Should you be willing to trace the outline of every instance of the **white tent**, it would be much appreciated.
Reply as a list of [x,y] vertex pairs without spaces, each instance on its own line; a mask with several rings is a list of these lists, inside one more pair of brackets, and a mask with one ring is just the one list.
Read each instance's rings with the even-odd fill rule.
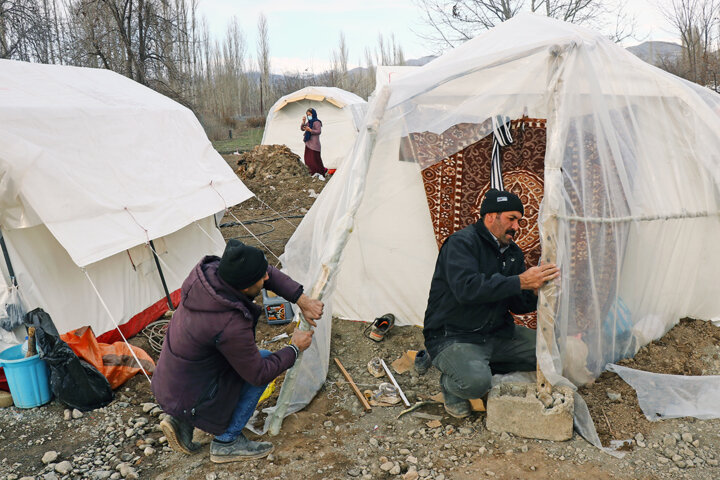
[[334,87],[310,86],[282,97],[271,107],[267,116],[262,145],[284,144],[302,158],[304,154],[305,145],[303,141],[303,133],[300,129],[301,120],[309,108],[314,108],[322,122],[321,147],[321,154],[325,168],[336,170],[348,155],[356,138],[365,113],[367,102],[360,97],[350,92]]
[[[540,290],[538,321],[548,334],[538,336],[538,358],[543,372],[552,384],[582,383],[600,374],[607,362],[635,353],[638,347],[662,335],[684,316],[706,319],[720,316],[720,300],[714,275],[720,268],[720,251],[715,247],[720,234],[720,95],[648,65],[596,32],[544,17],[522,14],[469,41],[383,89],[370,101],[366,123],[349,160],[324,190],[287,245],[282,260],[287,272],[308,286],[327,275],[331,279],[324,298],[332,315],[367,321],[391,311],[402,324],[422,325],[439,240],[468,223],[488,185],[470,184],[469,176],[489,177],[495,116],[508,120],[516,142],[539,160],[539,171],[523,167],[524,157],[507,157],[501,147],[502,171],[506,187],[516,192],[529,204],[542,198],[522,233],[528,236],[534,221],[540,229],[534,240],[542,247],[542,257],[561,266],[561,280]],[[311,400],[327,373],[330,336],[329,313],[320,325],[298,371],[305,387],[292,395],[290,412]],[[535,131],[535,144],[524,141]]]
[[166,296],[150,243],[154,246],[169,293],[176,292],[189,272],[204,254],[221,254],[225,243],[215,224],[214,214],[253,196],[214,150],[192,111],[154,91],[111,71],[0,60],[0,223],[26,310],[41,307],[49,313],[61,333],[89,324],[98,336],[114,329],[116,323],[131,334],[166,311]]

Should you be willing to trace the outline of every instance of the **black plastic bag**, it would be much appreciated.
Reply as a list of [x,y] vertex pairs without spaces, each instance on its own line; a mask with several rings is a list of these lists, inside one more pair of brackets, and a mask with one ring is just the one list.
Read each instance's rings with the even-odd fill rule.
[[25,324],[36,328],[37,345],[42,359],[46,361],[50,369],[50,381],[51,391],[60,402],[71,408],[75,408],[81,411],[87,411],[103,407],[109,404],[113,398],[113,392],[107,379],[93,366],[77,357],[73,351],[60,337],[49,315],[43,310],[39,308],[25,314]]

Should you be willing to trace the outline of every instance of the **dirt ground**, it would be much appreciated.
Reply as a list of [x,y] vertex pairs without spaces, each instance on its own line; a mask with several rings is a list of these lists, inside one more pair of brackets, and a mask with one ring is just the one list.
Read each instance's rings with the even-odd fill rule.
[[[112,405],[74,419],[64,419],[64,407],[55,401],[38,408],[24,410],[13,407],[0,409],[0,480],[105,478],[180,479],[405,479],[579,479],[720,479],[720,420],[679,419],[649,422],[641,412],[634,391],[615,374],[606,372],[592,384],[578,390],[587,403],[603,444],[609,445],[611,440],[626,440],[622,459],[596,449],[576,434],[568,442],[541,441],[488,432],[483,411],[461,420],[447,416],[441,404],[429,404],[399,418],[404,406],[375,407],[367,414],[332,360],[339,358],[361,390],[375,390],[386,378],[373,378],[366,365],[374,357],[381,357],[389,364],[408,350],[422,349],[422,331],[416,327],[394,327],[382,342],[375,343],[364,336],[365,323],[337,320],[333,320],[330,367],[326,383],[307,408],[286,418],[279,436],[263,438],[275,443],[275,451],[267,459],[220,465],[210,463],[207,445],[193,456],[170,451],[158,426],[162,413],[151,407],[154,401],[148,381],[140,374],[118,389]],[[252,199],[235,208],[224,219],[223,234],[263,248],[269,257],[280,256],[291,233],[327,183],[308,176],[297,159],[276,150],[243,157],[240,175],[262,201]],[[682,375],[720,375],[720,329],[705,321],[685,319],[659,340],[643,348],[634,359],[618,362],[641,370]],[[433,368],[422,376],[412,369],[395,377],[411,403],[438,393],[439,372]],[[284,325],[270,325],[261,318],[256,337],[264,349],[281,349],[284,342],[266,342],[287,329]],[[130,340],[157,358],[146,337],[139,335]],[[195,440],[208,444],[212,437],[196,429]],[[41,460],[50,451],[58,452],[58,458],[46,463]],[[228,155],[225,160],[236,169],[238,155]],[[273,165],[252,165],[269,159]],[[607,392],[621,394],[613,400]],[[239,220],[248,228],[232,224]],[[71,464],[60,469],[62,460]]]

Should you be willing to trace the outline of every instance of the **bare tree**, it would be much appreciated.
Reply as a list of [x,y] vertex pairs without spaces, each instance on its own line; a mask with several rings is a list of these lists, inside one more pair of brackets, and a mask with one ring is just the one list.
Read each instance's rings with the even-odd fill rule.
[[346,42],[344,33],[341,30],[339,40],[338,49],[332,52],[332,67],[333,81],[332,85],[344,89],[348,88],[348,48]]
[[522,11],[528,11],[569,22],[589,25],[599,28],[607,27],[601,18],[608,14],[615,14],[618,20],[615,26],[616,33],[625,38],[633,28],[634,22],[625,9],[622,15],[618,15],[618,9],[622,7],[622,1],[612,2],[597,0],[530,0],[529,4],[524,0],[413,0],[423,13],[425,22],[430,28],[431,33],[419,35],[439,49],[456,46],[475,36],[479,33],[513,17]]
[[260,14],[258,21],[257,59],[260,75],[259,82],[260,106],[259,110],[261,115],[265,115],[265,104],[268,103],[271,90],[270,79],[270,63],[269,40],[269,34],[267,20],[264,14]]
[[667,7],[661,7],[661,11],[667,20],[673,25],[680,37],[682,48],[682,56],[680,64],[680,71],[682,77],[707,86],[711,76],[711,65],[718,63],[713,61],[718,52],[711,51],[717,38],[718,14],[718,5],[715,0],[672,0]]

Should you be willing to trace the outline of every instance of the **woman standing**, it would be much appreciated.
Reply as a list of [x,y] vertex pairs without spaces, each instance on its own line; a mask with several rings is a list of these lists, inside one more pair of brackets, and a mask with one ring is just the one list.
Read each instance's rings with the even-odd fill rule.
[[317,117],[315,109],[311,108],[306,111],[306,116],[302,118],[301,130],[305,132],[303,139],[305,143],[304,161],[312,175],[317,174],[323,176],[327,175],[327,170],[324,166],[321,157],[321,147],[319,137],[321,133],[322,123]]

